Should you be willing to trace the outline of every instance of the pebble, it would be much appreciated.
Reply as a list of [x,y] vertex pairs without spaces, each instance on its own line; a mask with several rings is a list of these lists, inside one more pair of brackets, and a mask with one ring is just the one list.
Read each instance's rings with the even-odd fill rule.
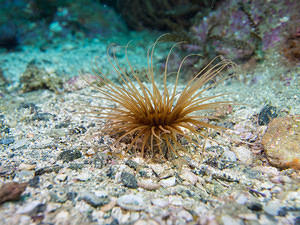
[[183,204],[183,199],[181,197],[177,196],[169,196],[169,203],[175,206],[182,206]]
[[58,174],[57,176],[56,174],[55,180],[54,178],[55,182],[57,182],[57,183],[66,181],[68,176],[66,175],[68,174]]
[[0,140],[0,144],[7,145],[14,143],[14,141],[15,141],[13,137],[8,137],[10,138],[1,138]]
[[128,210],[132,210],[136,211],[143,210],[145,207],[145,203],[143,198],[137,195],[130,194],[128,195],[124,195],[118,198],[117,200],[117,204],[122,208]]
[[123,171],[121,174],[121,181],[125,187],[136,189],[138,186],[137,180],[136,179],[134,175],[130,173]]
[[137,170],[137,169],[139,165],[138,163],[132,160],[127,160],[125,163],[126,165],[135,170]]
[[280,173],[279,172],[277,168],[269,166],[257,166],[252,169],[254,169],[270,176],[279,176]]
[[128,212],[124,212],[118,207],[114,207],[111,212],[111,217],[115,219],[117,223],[114,222],[114,221],[110,224],[121,224],[128,223],[130,219],[130,213]]
[[82,157],[82,153],[80,151],[76,150],[66,150],[62,152],[61,152],[58,157],[58,160],[63,160],[63,162],[67,162],[74,161],[74,160]]
[[80,181],[86,181],[90,179],[91,175],[91,174],[87,172],[83,172],[85,173],[82,173],[76,176],[75,179],[79,180]]
[[161,198],[156,198],[158,199],[152,199],[151,202],[153,205],[163,208],[167,206],[169,203],[169,201],[165,199]]
[[225,149],[224,150],[224,151],[222,155],[222,157],[232,162],[236,162],[237,160],[236,154],[232,151]]
[[67,201],[68,200],[68,196],[66,192],[63,190],[56,190],[58,191],[54,191],[50,192],[51,201],[58,203],[63,203]]
[[222,215],[221,220],[222,224],[225,225],[240,225],[242,224],[240,220],[232,217],[228,215]]
[[185,169],[186,170],[183,170],[180,176],[183,179],[189,182],[190,184],[195,185],[197,183],[198,179],[198,177],[193,173],[189,170]]
[[21,163],[18,168],[20,170],[32,170],[36,168],[36,165],[34,164],[29,164]]
[[264,211],[270,215],[275,216],[277,216],[281,208],[281,205],[279,200],[277,199],[278,200],[273,200],[268,202],[264,208]]
[[174,176],[166,179],[164,179],[160,180],[160,183],[162,187],[167,188],[165,187],[170,187],[175,186],[176,182],[176,178]]
[[157,190],[160,186],[160,184],[155,181],[154,181],[151,179],[140,179],[138,182],[138,186],[144,188],[146,190]]
[[185,210],[181,210],[177,215],[178,217],[183,219],[187,222],[191,222],[193,220],[193,216],[187,211]]
[[14,178],[13,181],[18,182],[27,182],[32,179],[33,179],[34,175],[34,171],[23,170],[21,171],[20,171],[16,173]]
[[244,146],[238,146],[240,147],[235,147],[233,148],[233,152],[235,153],[238,160],[247,165],[250,165],[253,161],[253,155],[250,149]]
[[30,202],[25,205],[20,207],[16,212],[18,214],[31,214],[35,212],[33,211],[37,211],[37,208],[42,205],[45,205],[43,204],[39,201],[33,201],[31,202]]
[[134,225],[159,225],[159,223],[152,219],[147,219],[149,220],[139,220],[134,223]]
[[246,213],[245,214],[241,214],[237,215],[240,216],[238,217],[244,220],[257,220],[257,215],[253,213]]
[[269,162],[274,166],[281,168],[289,168],[300,169],[300,120],[296,118],[290,117],[285,117],[281,118],[277,118],[271,121],[269,125],[267,130],[262,139],[262,144],[267,157]]
[[66,211],[60,211],[55,217],[54,222],[55,220],[55,224],[64,225],[69,225],[70,223],[70,214]]
[[94,207],[100,207],[105,205],[109,203],[110,201],[107,195],[97,196],[96,194],[92,193],[88,193],[90,192],[82,194],[82,197],[79,198],[79,200],[83,200],[87,202],[89,204]]

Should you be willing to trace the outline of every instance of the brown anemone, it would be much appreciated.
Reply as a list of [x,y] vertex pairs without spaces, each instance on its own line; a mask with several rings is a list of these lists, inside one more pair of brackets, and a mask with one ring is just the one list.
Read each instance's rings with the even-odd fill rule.
[[148,63],[148,67],[146,73],[148,79],[147,83],[142,82],[136,71],[128,60],[127,53],[128,44],[125,48],[126,57],[130,71],[130,76],[120,65],[115,56],[112,61],[108,55],[108,60],[121,82],[121,84],[117,84],[108,79],[98,68],[96,72],[99,76],[99,81],[102,85],[93,85],[101,94],[103,99],[111,103],[116,103],[117,107],[112,107],[100,106],[92,107],[90,113],[95,114],[94,118],[103,119],[107,121],[106,125],[102,130],[103,133],[117,138],[115,144],[126,139],[129,140],[127,148],[128,152],[134,152],[140,154],[141,157],[152,157],[168,158],[180,155],[180,150],[187,151],[182,144],[182,138],[183,138],[199,147],[203,146],[200,139],[206,140],[208,138],[208,133],[202,131],[207,129],[222,130],[226,128],[212,124],[206,121],[216,117],[201,113],[208,110],[213,110],[225,104],[233,103],[229,101],[213,101],[224,94],[203,97],[203,92],[213,87],[217,84],[216,77],[226,69],[234,65],[231,61],[218,56],[194,76],[178,94],[178,85],[180,73],[183,64],[191,55],[186,56],[182,61],[176,73],[175,83],[170,91],[167,83],[168,73],[168,62],[173,49],[177,44],[173,45],[166,59],[161,91],[158,84],[155,80],[155,76],[153,62],[153,53],[156,45],[160,39],[158,39],[148,51],[147,55]]

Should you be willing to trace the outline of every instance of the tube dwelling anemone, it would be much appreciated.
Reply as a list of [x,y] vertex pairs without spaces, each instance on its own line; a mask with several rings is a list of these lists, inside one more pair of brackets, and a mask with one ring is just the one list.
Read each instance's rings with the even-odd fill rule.
[[215,78],[227,68],[234,66],[233,62],[222,57],[217,57],[201,70],[193,76],[180,93],[178,93],[179,78],[181,69],[185,61],[190,55],[183,58],[176,73],[176,77],[173,89],[170,90],[167,84],[168,75],[168,62],[173,49],[180,43],[174,44],[170,50],[166,59],[161,90],[159,90],[159,85],[155,80],[155,76],[153,62],[153,55],[155,47],[164,35],[162,35],[147,51],[148,67],[146,71],[146,75],[148,79],[148,84],[142,82],[137,73],[128,59],[127,50],[128,44],[125,48],[125,54],[131,75],[129,76],[127,72],[121,67],[116,57],[108,58],[109,63],[112,65],[114,71],[119,77],[121,84],[113,83],[98,67],[94,72],[98,75],[101,85],[93,85],[95,89],[101,93],[101,98],[111,103],[115,103],[118,107],[97,106],[91,107],[90,113],[93,118],[102,119],[106,120],[106,124],[101,131],[103,134],[112,136],[116,138],[114,145],[124,140],[129,140],[127,151],[139,155],[144,158],[157,158],[169,159],[180,156],[180,151],[189,152],[182,144],[181,138],[186,139],[189,143],[193,143],[199,148],[203,147],[201,136],[203,140],[209,139],[207,132],[202,131],[209,128],[216,130],[223,130],[227,128],[204,122],[208,119],[215,119],[215,116],[201,115],[201,112],[215,109],[223,105],[228,105],[233,103],[229,101],[211,101],[225,94],[202,97],[203,92],[213,87],[220,82],[215,82]]

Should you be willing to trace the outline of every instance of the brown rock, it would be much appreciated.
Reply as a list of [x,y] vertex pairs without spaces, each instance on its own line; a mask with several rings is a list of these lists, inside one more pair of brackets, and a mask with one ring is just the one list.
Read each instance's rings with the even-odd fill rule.
[[12,182],[3,184],[0,190],[0,204],[5,203],[3,202],[10,201],[19,200],[21,195],[25,190],[27,186],[27,183],[23,183]]
[[295,116],[293,117],[277,118],[271,121],[266,132],[263,137],[262,142],[263,146],[264,146],[267,157],[270,163],[275,166],[281,168],[289,168],[300,169],[300,116]]

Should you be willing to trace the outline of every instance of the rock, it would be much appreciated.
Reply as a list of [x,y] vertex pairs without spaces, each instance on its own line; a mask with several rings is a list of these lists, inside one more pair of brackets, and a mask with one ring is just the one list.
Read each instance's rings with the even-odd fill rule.
[[261,203],[251,202],[253,203],[249,203],[247,206],[247,208],[248,208],[253,211],[260,211],[264,208],[263,207]]
[[36,168],[36,165],[34,164],[29,164],[21,163],[18,168],[20,170],[32,170]]
[[138,186],[137,181],[134,175],[130,173],[126,172],[123,171],[121,174],[121,181],[125,187],[132,188],[136,189]]
[[182,179],[187,181],[191,184],[194,185],[197,183],[198,179],[198,177],[193,173],[189,170],[185,169],[186,170],[183,170],[180,176]]
[[134,223],[134,225],[159,225],[159,223],[152,219],[148,219],[146,220],[139,220]]
[[21,76],[20,79],[21,87],[23,92],[29,92],[35,90],[43,89],[47,89],[57,92],[55,93],[60,93],[63,87],[63,82],[61,78],[54,72],[52,72],[43,67],[36,62],[36,60],[31,60],[28,64],[25,71]]
[[279,205],[281,205],[279,200],[277,199],[275,200],[271,200],[273,201],[268,202],[264,208],[264,211],[270,215],[275,216],[277,216],[278,215],[281,208],[281,206]]
[[74,160],[82,157],[82,153],[80,151],[76,150],[66,150],[62,152],[61,152],[58,157],[58,160],[64,160],[62,161],[67,162],[74,161]]
[[79,200],[83,200],[87,202],[89,204],[94,207],[100,207],[105,205],[109,203],[110,201],[107,195],[102,195],[98,196],[92,193],[84,193],[82,197],[79,198]]
[[15,141],[13,137],[8,137],[6,138],[1,138],[0,140],[0,144],[7,145],[14,143],[14,141]]
[[258,116],[258,123],[260,126],[263,125],[268,125],[270,121],[271,120],[277,117],[278,116],[276,107],[270,106],[271,105],[267,105],[263,107],[263,108],[260,112]]
[[163,188],[175,186],[176,182],[176,180],[175,176],[165,179],[162,179],[160,182],[161,186],[165,187]]
[[289,168],[300,169],[300,118],[295,116],[296,117],[291,117],[277,118],[271,121],[269,125],[267,130],[262,139],[262,143],[265,149],[266,155],[270,163],[274,166],[281,168]]
[[20,207],[16,212],[18,214],[26,214],[33,215],[37,213],[45,210],[46,209],[46,205],[42,203],[39,201],[34,201],[30,202],[25,205]]
[[34,176],[33,178],[28,181],[28,184],[30,187],[37,188],[39,187],[40,180],[39,176]]
[[181,218],[187,222],[191,222],[193,220],[193,216],[187,211],[186,210],[182,210],[176,215],[180,218]]
[[221,224],[226,225],[239,225],[243,224],[241,223],[242,221],[240,219],[231,217],[232,216],[226,215],[222,215],[221,218]]
[[139,165],[139,164],[132,160],[127,160],[125,163],[126,165],[135,170],[137,170],[137,169]]
[[142,210],[146,207],[143,198],[137,195],[130,194],[128,195],[124,195],[118,198],[117,200],[117,204],[122,208],[128,210],[132,210],[137,211]]
[[157,199],[152,199],[151,202],[152,204],[161,208],[162,208],[166,207],[169,203],[169,201],[165,199],[159,198]]
[[63,203],[67,201],[68,199],[68,193],[64,191],[66,190],[61,189],[57,189],[59,190],[55,190],[51,192],[50,191],[50,195],[51,201],[58,203]]
[[159,188],[160,186],[160,184],[155,181],[154,181],[151,179],[140,179],[138,182],[138,186],[144,188],[146,190],[155,190]]
[[55,182],[57,183],[66,181],[68,176],[66,175],[68,174],[58,174],[54,179]]
[[250,149],[244,146],[240,146],[238,147],[233,147],[233,149],[232,149],[238,159],[239,160],[244,164],[248,165],[252,163],[253,161],[253,155]]
[[222,155],[224,159],[225,159],[232,162],[236,162],[237,158],[234,152],[230,151],[231,150],[224,149],[223,155]]
[[54,166],[49,166],[37,169],[35,172],[35,176],[39,176],[45,174],[45,173],[49,173],[53,172],[58,173],[59,171],[62,167],[58,165],[52,165]]
[[25,190],[27,186],[27,183],[23,183],[12,182],[3,184],[0,190],[0,204],[1,204],[7,201],[12,201],[19,200],[21,195]]
[[55,223],[55,224],[66,225],[70,224],[70,216],[69,212],[65,211],[60,211],[55,217],[54,219]]

